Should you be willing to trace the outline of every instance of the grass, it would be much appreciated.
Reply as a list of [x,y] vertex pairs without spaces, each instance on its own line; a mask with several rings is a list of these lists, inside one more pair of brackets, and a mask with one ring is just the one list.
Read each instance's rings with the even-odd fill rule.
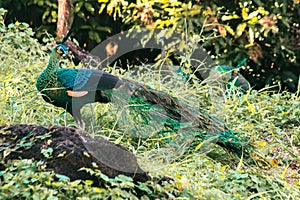
[[[227,95],[227,101],[221,101],[222,105],[216,113],[209,97],[209,89],[206,85],[196,82],[192,85],[186,84],[174,77],[168,82],[164,82],[159,75],[162,71],[150,69],[147,65],[148,72],[135,75],[115,69],[109,69],[112,73],[144,83],[152,87],[169,93],[197,109],[219,116],[233,130],[239,132],[257,147],[256,153],[252,155],[257,164],[250,164],[245,157],[239,158],[229,155],[217,146],[213,146],[214,150],[208,153],[198,150],[200,143],[191,143],[188,152],[171,162],[166,158],[173,155],[156,140],[152,138],[137,139],[124,134],[120,128],[113,128],[118,116],[114,111],[114,106],[110,104],[97,104],[85,107],[85,118],[92,116],[93,121],[89,131],[92,136],[101,136],[127,147],[136,155],[142,168],[154,177],[170,176],[175,180],[171,183],[165,183],[162,187],[153,181],[134,186],[131,180],[121,176],[116,179],[109,179],[99,173],[99,177],[107,181],[105,188],[92,187],[89,181],[80,180],[71,182],[62,178],[58,182],[54,180],[55,174],[44,169],[43,164],[29,160],[16,160],[8,162],[8,168],[0,173],[3,179],[0,183],[0,199],[66,199],[75,198],[79,199],[128,198],[137,199],[132,187],[138,187],[148,192],[142,198],[199,199],[300,199],[300,150],[299,146],[300,128],[300,101],[299,93],[294,94],[286,92],[268,92],[267,88],[260,91],[253,90],[245,95]],[[45,47],[34,39],[32,31],[26,24],[18,23],[6,27],[0,17],[0,80],[0,124],[16,124],[20,123],[44,125],[49,124],[57,124],[65,126],[76,126],[71,116],[61,109],[44,102],[35,87],[35,81],[46,65],[49,57]],[[65,65],[71,64],[66,61]]]

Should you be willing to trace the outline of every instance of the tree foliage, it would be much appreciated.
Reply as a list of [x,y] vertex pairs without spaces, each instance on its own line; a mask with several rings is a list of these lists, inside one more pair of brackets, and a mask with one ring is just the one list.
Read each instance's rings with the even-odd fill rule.
[[[299,1],[276,0],[264,2],[259,0],[247,1],[176,1],[178,0],[168,1],[163,0],[155,1],[145,1],[144,0],[129,3],[128,1],[116,1],[123,3],[116,4],[115,1],[106,1],[108,13],[115,17],[118,16],[122,18],[124,23],[128,23],[133,25],[133,27],[164,28],[170,29],[170,31],[185,32],[190,35],[198,34],[202,37],[204,46],[221,64],[236,65],[245,58],[249,58],[244,73],[253,85],[260,88],[266,85],[280,84],[294,92],[297,88],[300,71],[300,29],[299,22],[300,12]],[[122,5],[122,12],[119,11],[118,5]]]
[[[76,39],[82,44],[86,43],[89,50],[108,36],[119,32],[123,29],[144,27],[149,28],[161,28],[168,29],[170,34],[174,32],[183,33],[189,36],[200,35],[201,43],[220,64],[236,65],[245,58],[249,58],[244,68],[243,73],[257,89],[267,85],[278,85],[283,89],[287,88],[293,92],[297,89],[300,70],[300,28],[299,24],[300,12],[300,5],[298,0],[291,1],[283,0],[273,0],[264,2],[260,0],[244,1],[223,1],[219,0],[211,1],[205,1],[194,0],[184,1],[174,0],[170,1],[162,0],[153,1],[139,0],[134,1],[120,0],[94,0],[88,1],[74,0],[74,21],[73,28],[76,33]],[[28,0],[22,1],[10,0],[5,2],[1,2],[0,6],[8,8],[9,12],[5,21],[9,22],[16,19],[27,22],[36,28],[37,37],[41,38],[45,30],[55,35],[55,25],[57,18],[57,0]]]

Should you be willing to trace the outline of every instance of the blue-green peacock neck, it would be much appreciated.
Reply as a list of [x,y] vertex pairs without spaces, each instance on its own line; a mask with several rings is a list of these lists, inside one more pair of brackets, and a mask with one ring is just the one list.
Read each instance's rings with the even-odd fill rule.
[[57,71],[59,67],[59,62],[61,55],[58,53],[57,53],[56,49],[53,49],[51,53],[47,68],[44,71],[48,73],[49,74],[55,74]]
[[57,48],[54,48],[51,53],[50,56],[48,63],[48,65],[44,71],[42,72],[37,81],[37,82],[36,86],[39,91],[41,91],[47,88],[54,87],[58,87],[56,86],[57,80],[57,71],[59,67],[59,63],[61,55],[57,52]]

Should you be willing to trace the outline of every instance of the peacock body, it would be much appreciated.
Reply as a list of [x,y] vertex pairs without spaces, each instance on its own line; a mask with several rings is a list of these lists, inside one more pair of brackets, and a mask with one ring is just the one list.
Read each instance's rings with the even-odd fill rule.
[[77,123],[84,129],[84,123],[81,116],[80,110],[86,103],[101,102],[108,102],[109,100],[108,96],[103,91],[116,87],[121,80],[117,77],[110,74],[98,70],[84,69],[67,69],[59,67],[59,61],[62,55],[67,54],[67,50],[66,46],[62,44],[58,44],[51,52],[48,65],[38,78],[36,85],[37,89],[43,94],[43,99],[48,102],[58,107],[65,108],[74,118]]

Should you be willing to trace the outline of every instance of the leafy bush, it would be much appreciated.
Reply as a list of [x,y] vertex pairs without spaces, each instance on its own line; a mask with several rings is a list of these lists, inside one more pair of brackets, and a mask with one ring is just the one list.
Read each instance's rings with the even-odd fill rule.
[[[122,27],[118,19],[123,20],[123,27],[131,27],[166,28],[173,32],[201,35],[203,45],[220,64],[237,65],[243,58],[249,58],[243,73],[256,88],[261,88],[265,85],[281,85],[281,90],[286,88],[292,91],[296,91],[300,72],[299,63],[300,36],[298,19],[299,15],[299,1],[288,1],[284,0],[263,2],[259,0],[251,1],[231,1],[227,2],[221,1],[167,1],[163,0],[157,1],[129,1],[121,0],[109,1],[105,0],[97,1],[90,1],[74,0],[74,22],[73,27],[76,34],[76,39],[82,44],[86,44],[90,50],[108,35],[120,32]],[[33,0],[19,1],[9,0],[0,3],[0,5],[10,9],[6,20],[10,21],[16,18],[32,23],[37,33],[38,38],[42,37],[46,30],[55,35],[55,23],[57,19],[57,1],[50,0],[44,1]],[[112,16],[110,18],[105,12]]]
[[[265,85],[274,85],[278,84],[282,85],[282,89],[287,88],[292,91],[296,91],[300,72],[299,64],[300,62],[300,26],[298,21],[300,10],[299,1],[287,2],[286,0],[261,2],[260,0],[248,1],[230,1],[226,2],[222,1],[167,1],[163,0],[157,1],[138,1],[134,2],[122,0],[123,1],[102,1],[107,3],[107,12],[112,15],[121,17],[124,23],[132,25],[136,27],[159,28],[169,29],[171,32],[188,33],[189,36],[196,34],[202,36],[202,44],[219,63],[234,66],[245,58],[249,58],[243,73],[256,88],[261,88]],[[122,8],[122,12],[118,11]]]
[[[255,88],[261,88],[266,85],[279,85],[279,88],[296,92],[300,71],[299,65],[300,61],[300,26],[298,20],[300,16],[299,1],[274,0],[265,2],[259,0],[249,1],[229,1],[225,2],[220,0],[214,1],[181,1],[177,0],[169,1],[164,0],[154,1],[133,1],[119,0],[109,1],[105,0],[93,1],[74,0],[74,21],[73,28],[76,33],[76,39],[82,44],[88,45],[88,49],[91,49],[108,35],[119,33],[123,29],[140,27],[169,29],[170,32],[186,33],[190,36],[195,35],[201,35],[203,45],[220,64],[236,65],[245,58],[249,58],[246,66],[242,72]],[[57,19],[57,1],[51,0],[44,1],[40,0],[33,0],[19,1],[11,0],[1,2],[0,6],[9,8],[9,12],[6,18],[7,23],[16,18],[32,24],[37,32],[37,38],[42,37],[46,30],[55,35],[55,23]]]
[[[58,16],[58,0],[23,0],[25,1],[10,0],[0,2],[0,7],[6,8],[8,12],[5,18],[6,24],[13,23],[16,19],[19,21],[26,22],[31,25],[36,33],[36,37],[41,41],[47,41],[49,34],[55,37],[56,33],[56,24]],[[86,46],[89,49],[91,49],[110,34],[115,34],[121,32],[121,23],[117,21],[113,21],[109,15],[105,14],[98,14],[101,5],[95,0],[88,1],[78,0],[73,0],[74,6],[74,20],[72,28],[76,34],[76,38],[81,44]]]

